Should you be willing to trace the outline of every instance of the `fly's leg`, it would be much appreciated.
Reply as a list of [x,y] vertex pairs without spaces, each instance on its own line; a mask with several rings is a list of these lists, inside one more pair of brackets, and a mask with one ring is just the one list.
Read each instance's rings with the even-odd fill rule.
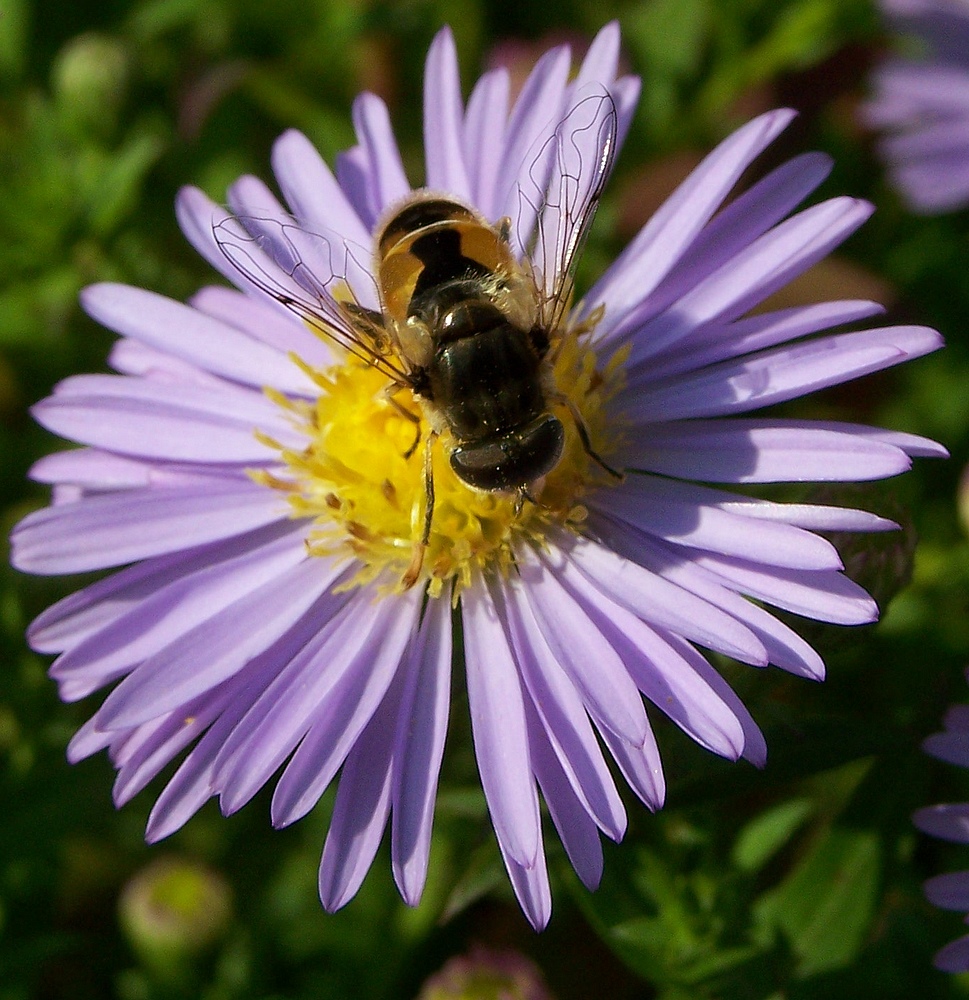
[[515,495],[514,510],[514,514],[516,518],[520,515],[526,501],[527,501],[539,507],[544,507],[541,503],[529,490],[527,484],[523,484],[517,488]]
[[416,498],[412,514],[412,523],[414,527],[422,521],[421,537],[413,543],[411,561],[401,580],[403,589],[409,589],[416,583],[421,571],[431,532],[435,499],[433,473],[433,445],[438,433],[431,431],[424,444],[423,491],[423,517],[421,517],[421,497]]
[[554,402],[560,403],[567,407],[575,425],[583,450],[592,459],[608,474],[620,482],[625,478],[624,473],[613,468],[598,454],[592,446],[587,427],[582,416],[572,401],[563,394],[556,394],[553,398]]
[[413,442],[403,455],[405,460],[410,458],[416,450],[421,440],[421,417],[405,407],[396,398],[396,393],[407,386],[393,383],[384,390],[384,395],[392,407],[403,417],[415,425],[415,438]]

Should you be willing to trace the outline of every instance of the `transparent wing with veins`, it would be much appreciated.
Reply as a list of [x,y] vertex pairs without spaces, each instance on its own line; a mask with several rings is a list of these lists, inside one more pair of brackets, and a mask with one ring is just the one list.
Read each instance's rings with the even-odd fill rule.
[[560,328],[571,305],[577,260],[588,234],[617,153],[618,116],[613,99],[600,85],[582,87],[573,97],[567,113],[533,159],[519,191],[522,208],[520,219],[534,218],[534,227],[525,247],[526,256],[531,260],[542,295],[542,323],[550,332]]
[[381,318],[379,291],[369,268],[370,251],[335,235],[310,232],[292,218],[232,215],[213,225],[214,240],[229,263],[256,288],[279,303],[313,329],[398,382],[406,384],[410,378],[396,351],[396,346]]

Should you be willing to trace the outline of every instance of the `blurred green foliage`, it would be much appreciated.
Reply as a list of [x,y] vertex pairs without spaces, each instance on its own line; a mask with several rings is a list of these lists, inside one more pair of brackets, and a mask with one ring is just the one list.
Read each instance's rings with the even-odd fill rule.
[[[960,932],[958,917],[933,911],[920,894],[925,876],[966,866],[965,851],[917,836],[908,817],[921,804],[969,799],[969,776],[920,755],[920,739],[937,728],[946,704],[967,698],[962,672],[969,656],[969,541],[957,515],[957,482],[969,455],[969,212],[927,221],[906,216],[851,116],[873,57],[885,44],[869,0],[564,0],[559,4],[466,0],[274,0],[83,0],[57,9],[29,0],[1,0],[0,16],[0,438],[5,527],[46,497],[24,478],[31,461],[59,445],[31,422],[26,408],[71,371],[102,370],[111,337],[80,314],[76,293],[92,280],[125,280],[181,298],[212,278],[176,230],[171,203],[180,184],[198,183],[216,197],[243,171],[267,176],[270,142],[284,127],[302,128],[328,157],[352,142],[348,107],[359,89],[374,88],[390,102],[410,175],[420,178],[420,82],[426,45],[444,21],[455,28],[466,86],[489,57],[515,39],[523,59],[550,37],[589,35],[613,16],[622,22],[627,64],[645,80],[643,101],[585,260],[590,275],[616,251],[631,205],[655,203],[687,162],[759,109],[789,102],[804,112],[770,157],[818,147],[835,155],[837,168],[823,190],[871,198],[880,211],[842,251],[850,282],[875,281],[893,302],[893,318],[936,325],[950,341],[946,353],[800,404],[790,412],[883,423],[941,439],[954,453],[951,463],[919,462],[913,474],[850,498],[905,522],[907,534],[884,549],[846,550],[846,562],[886,600],[912,575],[879,626],[860,630],[811,627],[830,669],[825,685],[724,664],[723,669],[765,730],[771,757],[764,772],[710,758],[662,720],[656,722],[670,783],[669,807],[655,817],[631,800],[627,842],[607,849],[605,884],[593,895],[579,885],[550,836],[556,910],[547,933],[533,936],[513,901],[487,822],[458,691],[425,901],[411,912],[398,899],[385,857],[379,859],[356,900],[334,917],[320,910],[315,878],[330,800],[292,830],[271,831],[265,794],[229,820],[210,805],[166,845],[148,849],[141,839],[152,791],[117,813],[110,802],[111,768],[103,758],[68,767],[63,747],[91,707],[59,705],[44,662],[22,643],[25,623],[77,581],[21,578],[7,569],[0,580],[0,999],[249,1000],[416,997],[424,978],[476,942],[525,952],[538,963],[557,998],[776,1000],[969,997],[967,980],[934,973],[930,954]],[[225,886],[219,929],[202,946],[160,963],[121,901],[161,856]],[[183,916],[215,890],[201,878],[158,892]],[[813,297],[844,296],[820,285]]]

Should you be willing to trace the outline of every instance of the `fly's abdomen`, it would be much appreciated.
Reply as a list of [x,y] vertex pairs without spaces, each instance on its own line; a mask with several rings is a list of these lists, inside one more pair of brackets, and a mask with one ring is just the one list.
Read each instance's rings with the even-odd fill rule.
[[454,436],[461,442],[481,441],[523,426],[544,413],[545,405],[538,375],[539,360],[527,335],[505,322],[493,328],[441,344],[429,372],[431,396],[443,414]]

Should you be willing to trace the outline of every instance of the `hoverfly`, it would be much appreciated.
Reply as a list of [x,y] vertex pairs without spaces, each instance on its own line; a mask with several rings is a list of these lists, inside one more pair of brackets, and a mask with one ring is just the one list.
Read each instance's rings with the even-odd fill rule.
[[567,408],[586,453],[613,476],[621,477],[594,452],[581,414],[553,385],[552,366],[572,302],[576,262],[615,159],[618,115],[611,97],[600,89],[593,95],[576,99],[556,129],[526,161],[530,166],[517,188],[517,215],[491,223],[464,201],[448,194],[420,189],[389,209],[377,226],[369,268],[366,251],[331,234],[308,232],[276,205],[269,216],[234,216],[214,226],[215,239],[226,259],[255,287],[388,377],[388,399],[418,426],[410,455],[420,443],[420,418],[393,401],[394,393],[407,388],[419,402],[430,431],[424,443],[424,507],[422,532],[403,582],[405,588],[416,581],[431,532],[434,504],[431,447],[447,431],[450,465],[459,479],[474,489],[515,494],[517,507],[536,498],[537,486],[559,461],[565,445],[565,427],[550,407]]

